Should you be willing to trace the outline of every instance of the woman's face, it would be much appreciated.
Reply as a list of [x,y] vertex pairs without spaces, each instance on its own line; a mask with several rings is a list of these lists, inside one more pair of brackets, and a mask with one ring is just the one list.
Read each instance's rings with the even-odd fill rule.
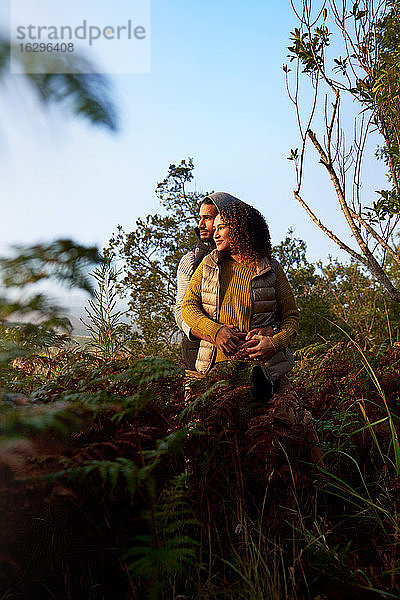
[[229,251],[231,248],[229,236],[229,226],[225,225],[219,214],[214,218],[214,240],[218,251]]

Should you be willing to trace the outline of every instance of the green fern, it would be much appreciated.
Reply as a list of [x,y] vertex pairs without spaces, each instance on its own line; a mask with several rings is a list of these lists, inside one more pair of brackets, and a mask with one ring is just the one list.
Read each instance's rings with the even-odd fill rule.
[[298,359],[305,357],[306,358],[313,355],[318,355],[325,351],[328,348],[332,346],[332,344],[328,342],[317,342],[319,343],[314,343],[301,348],[295,351],[294,354],[295,358]]
[[229,386],[229,382],[224,380],[222,381],[218,381],[212,385],[209,389],[200,396],[199,396],[189,403],[187,405],[183,410],[180,415],[180,421],[183,421],[189,418],[196,410],[200,406],[204,406],[213,396],[216,392],[225,388]]
[[[83,480],[89,476],[94,474],[98,474],[105,485],[110,485],[110,492],[114,490],[118,482],[122,480],[126,486],[133,501],[138,484],[147,480],[155,465],[153,464],[140,468],[131,460],[123,457],[119,457],[114,460],[92,460],[86,461],[80,466],[73,466],[45,476],[45,479],[52,480],[67,476],[71,480]],[[67,464],[72,464],[68,458],[61,461]]]
[[169,578],[176,577],[183,574],[185,568],[197,565],[199,561],[198,554],[199,543],[187,533],[187,529],[202,526],[195,518],[188,495],[188,474],[182,473],[171,479],[170,484],[163,492],[158,503],[149,510],[145,511],[142,516],[148,527],[149,533],[134,537],[132,547],[124,554],[128,564],[129,571],[133,577],[142,577],[149,582],[149,592],[150,598],[157,598],[161,589],[167,585]]
[[126,485],[132,500],[139,484],[147,489],[151,497],[154,497],[156,484],[151,474],[159,464],[162,457],[166,455],[173,456],[181,449],[184,442],[187,438],[188,429],[182,428],[157,441],[154,449],[141,451],[140,455],[145,462],[140,468],[134,461],[124,457],[118,457],[112,460],[99,460],[95,459],[84,461],[82,465],[77,466],[71,459],[64,459],[60,461],[68,467],[45,477],[51,480],[66,476],[72,480],[76,479],[83,480],[90,475],[97,473],[104,484],[111,484],[111,492],[122,478]]
[[150,402],[155,402],[164,406],[173,401],[173,395],[170,388],[174,387],[178,389],[182,387],[184,370],[175,363],[167,359],[156,357],[149,357],[137,361],[130,367],[114,377],[118,385],[120,391],[133,386],[137,386],[137,390],[135,394],[120,398],[120,403],[126,409],[113,416],[114,422],[120,423],[123,418],[129,415],[132,418],[145,408]]
[[21,406],[16,405],[14,399],[14,395],[9,393],[3,393],[3,402],[0,409],[0,439],[2,442],[32,435],[32,433],[56,433],[64,436],[80,426],[81,422],[81,417],[78,410],[73,410],[67,403],[60,401],[45,405],[39,405],[29,404]]

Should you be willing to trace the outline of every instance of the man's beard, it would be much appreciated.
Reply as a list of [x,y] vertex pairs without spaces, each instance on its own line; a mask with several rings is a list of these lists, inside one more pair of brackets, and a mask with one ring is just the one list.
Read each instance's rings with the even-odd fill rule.
[[200,228],[200,237],[201,237],[203,241],[211,241],[213,238],[214,237],[210,235],[207,230],[201,230]]

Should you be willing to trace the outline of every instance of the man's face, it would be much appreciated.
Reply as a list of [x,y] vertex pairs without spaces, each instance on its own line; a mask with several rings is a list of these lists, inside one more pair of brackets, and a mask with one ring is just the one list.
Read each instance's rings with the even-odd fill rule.
[[217,209],[215,205],[201,204],[200,209],[199,216],[200,218],[198,226],[199,226],[201,240],[206,241],[211,241],[213,238],[213,232],[214,220],[218,213]]

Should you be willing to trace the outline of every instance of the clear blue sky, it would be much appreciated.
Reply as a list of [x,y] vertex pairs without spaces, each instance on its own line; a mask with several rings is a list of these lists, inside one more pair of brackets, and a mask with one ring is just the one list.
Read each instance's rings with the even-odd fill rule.
[[[249,3],[221,1],[152,0],[152,73],[144,75],[117,75],[110,77],[120,117],[120,131],[115,135],[96,129],[84,121],[69,117],[56,106],[50,111],[42,107],[18,77],[12,76],[4,80],[0,97],[0,170],[2,201],[1,238],[2,252],[10,243],[29,243],[64,236],[103,247],[119,223],[129,230],[137,217],[159,210],[153,188],[165,176],[169,164],[191,156],[195,164],[195,186],[198,191],[227,191],[258,207],[268,219],[274,244],[281,240],[289,226],[293,226],[297,235],[307,241],[310,259],[326,258],[329,253],[345,257],[316,227],[293,198],[294,178],[292,163],[287,160],[290,148],[299,145],[294,112],[286,94],[281,66],[286,60],[289,31],[297,24],[288,0],[255,0]],[[310,148],[310,160],[303,194],[318,213],[349,240],[326,176]],[[97,2],[100,15],[105,0]]]

